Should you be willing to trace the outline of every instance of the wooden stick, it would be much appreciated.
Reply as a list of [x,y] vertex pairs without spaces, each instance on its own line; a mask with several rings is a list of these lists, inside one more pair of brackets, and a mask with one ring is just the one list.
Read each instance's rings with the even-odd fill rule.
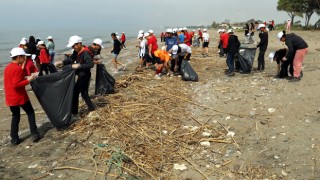
[[210,180],[197,166],[197,165],[193,163],[193,162],[188,159],[183,155],[179,152],[178,154],[184,159],[191,165],[202,175],[208,180]]
[[231,144],[232,142],[224,140],[217,139],[213,138],[208,138],[206,139],[200,139],[200,141],[206,141],[220,143],[226,143]]
[[[77,170],[86,172],[95,173],[95,171],[81,168],[66,166],[60,166],[62,167],[57,167],[52,170],[64,170],[66,169]],[[104,176],[104,173],[101,172],[101,170],[98,170],[97,174]],[[107,174],[108,176],[117,177],[117,175],[109,174]]]

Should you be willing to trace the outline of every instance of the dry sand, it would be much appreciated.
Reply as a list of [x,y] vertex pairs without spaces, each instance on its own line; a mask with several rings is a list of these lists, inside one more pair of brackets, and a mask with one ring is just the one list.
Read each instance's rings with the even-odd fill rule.
[[[166,164],[167,171],[159,172],[157,178],[172,179],[223,179],[320,179],[320,169],[319,165],[320,155],[319,145],[320,111],[319,100],[320,96],[318,83],[320,78],[319,46],[320,32],[302,31],[295,32],[304,38],[309,44],[309,53],[305,60],[303,68],[304,74],[302,81],[295,83],[290,83],[284,79],[275,79],[276,63],[271,63],[266,59],[266,73],[238,74],[231,78],[224,75],[225,63],[225,58],[218,58],[216,44],[218,35],[214,30],[209,34],[215,38],[211,40],[209,57],[203,58],[200,52],[201,48],[193,47],[193,53],[191,63],[199,76],[199,82],[184,82],[177,77],[165,77],[160,80],[154,80],[152,70],[133,75],[140,77],[138,82],[133,81],[128,84],[129,88],[119,88],[118,93],[106,96],[106,100],[124,105],[123,98],[130,97],[135,90],[130,87],[156,88],[161,85],[160,89],[166,90],[166,83],[169,88],[180,87],[176,91],[182,93],[178,96],[191,101],[180,102],[179,106],[172,108],[185,116],[177,117],[180,123],[177,127],[207,125],[227,130],[235,138],[225,137],[233,144],[211,143],[210,147],[202,146],[198,143],[188,145],[192,150],[187,157],[178,159],[178,162],[170,161],[172,164]],[[44,138],[36,144],[30,143],[26,115],[22,116],[21,125],[22,138],[27,139],[16,147],[10,147],[8,135],[10,128],[10,112],[3,102],[3,97],[0,101],[0,139],[0,179],[90,179],[102,179],[101,173],[95,176],[95,164],[92,158],[92,146],[106,142],[115,145],[121,145],[115,137],[106,137],[103,131],[98,131],[95,126],[99,126],[99,118],[110,117],[110,114],[98,114],[103,117],[93,119],[82,114],[84,120],[77,121],[71,129],[64,132],[56,131],[48,121],[43,113],[32,92],[28,92],[37,113],[37,120]],[[136,54],[137,50],[134,46],[134,42],[129,42],[126,50],[122,51],[119,60],[128,63],[128,71],[121,72],[115,76],[118,81],[122,82],[134,72],[137,63]],[[266,54],[285,46],[276,39],[276,32],[269,32],[269,46]],[[108,70],[111,70],[109,48],[102,51]],[[185,164],[187,169],[183,171],[173,170],[173,163]],[[164,103],[179,102],[178,98],[168,96],[171,101],[161,101],[157,106],[166,107]],[[161,111],[150,114],[150,122],[155,117],[162,117]],[[152,179],[149,175],[141,171],[142,179]],[[97,168],[105,168],[104,161],[98,161]],[[126,117],[125,121],[132,121],[131,116],[127,115],[120,118]],[[168,118],[162,122],[170,124],[173,119]],[[143,103],[153,104],[152,97]],[[243,33],[236,33],[242,41]],[[87,131],[78,131],[81,126]],[[200,135],[206,129],[201,129]],[[93,101],[98,104],[99,99]],[[60,168],[68,166],[73,168]],[[112,115],[117,118],[117,113]]]

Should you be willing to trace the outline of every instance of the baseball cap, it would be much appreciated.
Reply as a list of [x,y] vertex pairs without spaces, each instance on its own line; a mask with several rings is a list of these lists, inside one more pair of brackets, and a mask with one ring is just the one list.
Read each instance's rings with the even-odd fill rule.
[[259,24],[258,27],[258,29],[267,27],[263,24]]
[[178,45],[174,45],[172,48],[172,54],[177,54],[178,50]]
[[140,35],[139,33],[137,39],[142,38],[144,35],[140,33]]
[[149,30],[148,33],[153,34],[155,32],[153,30]]
[[173,31],[173,33],[176,33],[178,29],[176,28],[174,28]]
[[143,34],[145,32],[143,30],[139,30],[138,34]]
[[167,33],[173,33],[173,30],[169,28],[169,29],[166,30]]
[[222,31],[222,29],[218,29],[217,33],[223,32]]
[[45,41],[39,41],[37,44],[37,46],[46,44],[43,42]]
[[71,47],[75,44],[77,43],[81,43],[82,42],[82,38],[76,35],[72,36],[69,38],[69,39],[67,47]]
[[182,31],[184,29],[180,28],[179,27],[178,31]]
[[183,27],[182,30],[187,30],[187,27]]
[[228,32],[229,33],[233,33],[234,32],[233,29],[229,29]]
[[283,32],[279,32],[277,35],[277,37],[279,40],[283,37],[284,33]]
[[94,39],[93,43],[97,44],[101,46],[101,48],[104,48],[104,46],[102,46],[102,40],[98,38],[97,38],[95,39]]
[[20,55],[29,56],[32,54],[26,54],[26,53],[23,48],[17,47],[16,47],[14,48],[10,51],[10,57],[15,57]]
[[208,29],[203,29],[204,32],[208,31],[206,30]]
[[145,33],[144,36],[145,37],[149,36],[150,34],[149,33]]
[[47,39],[53,39],[53,37],[52,36],[48,36]]
[[27,41],[24,39],[22,39],[19,44],[22,45],[26,45]]

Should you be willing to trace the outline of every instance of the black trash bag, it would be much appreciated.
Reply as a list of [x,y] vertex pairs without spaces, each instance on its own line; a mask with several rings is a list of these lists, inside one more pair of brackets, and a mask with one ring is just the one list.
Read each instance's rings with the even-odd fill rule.
[[182,79],[185,81],[198,81],[198,76],[189,62],[185,60],[183,60],[181,64],[181,72],[180,72],[182,76]]
[[251,71],[255,56],[256,52],[256,48],[246,48],[240,47],[238,56],[236,56],[235,60],[235,64],[236,70],[240,72],[241,73],[251,73]]
[[48,69],[50,73],[56,73],[57,71],[57,70],[53,63],[50,62],[48,65]]
[[54,126],[58,128],[62,128],[67,127],[71,119],[71,111],[73,94],[75,81],[75,70],[69,71],[62,71],[44,76],[38,78],[31,82],[31,85],[34,92],[43,109],[47,115],[49,119]]
[[97,64],[96,70],[97,68],[96,75],[95,93],[95,95],[104,94],[109,94],[114,92],[115,83],[115,79],[108,73],[104,65],[102,64]]

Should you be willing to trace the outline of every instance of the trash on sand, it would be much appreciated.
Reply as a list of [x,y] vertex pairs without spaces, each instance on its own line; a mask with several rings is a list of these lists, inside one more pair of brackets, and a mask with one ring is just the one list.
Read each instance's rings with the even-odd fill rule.
[[202,141],[204,142],[200,142],[200,145],[208,147],[210,147],[210,145],[211,145],[209,141]]
[[273,108],[269,108],[268,111],[269,113],[273,113],[277,110]]
[[202,136],[208,137],[211,136],[211,133],[205,132],[204,133],[203,131]]
[[230,130],[227,134],[227,136],[229,136],[234,137],[235,133],[231,131]]
[[33,169],[37,167],[39,165],[37,164],[32,164],[34,165],[29,165],[28,167],[29,169]]
[[175,170],[179,170],[182,171],[187,169],[186,165],[184,164],[174,164],[174,168]]

